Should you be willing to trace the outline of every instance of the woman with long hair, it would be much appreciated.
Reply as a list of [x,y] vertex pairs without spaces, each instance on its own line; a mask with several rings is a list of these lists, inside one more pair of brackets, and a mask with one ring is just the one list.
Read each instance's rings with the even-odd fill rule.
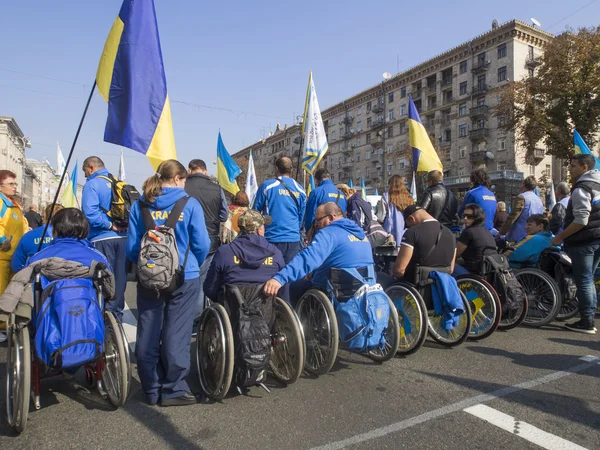
[[163,226],[174,209],[181,211],[174,232],[179,255],[179,264],[184,274],[184,281],[171,292],[147,290],[138,281],[137,288],[138,319],[136,351],[140,380],[149,404],[159,403],[163,406],[176,406],[197,403],[185,380],[190,368],[190,347],[193,324],[200,290],[200,266],[209,252],[210,242],[205,223],[203,209],[197,200],[188,196],[184,189],[187,173],[185,168],[178,160],[167,160],[160,164],[156,173],[144,182],[142,198],[131,207],[127,246],[127,257],[137,265],[142,239],[148,228],[145,224],[150,218],[156,226]]
[[414,204],[414,200],[405,186],[405,178],[399,175],[393,175],[390,179],[388,185],[388,191],[383,194],[382,199],[383,206],[385,210],[385,217],[383,224],[385,230],[393,235],[397,246],[399,246],[405,230],[405,225],[402,211],[408,206]]
[[237,236],[240,230],[238,226],[238,220],[240,215],[249,209],[250,203],[247,194],[240,190],[234,197],[232,203],[228,208],[228,220],[221,224],[221,244],[227,244],[232,242]]

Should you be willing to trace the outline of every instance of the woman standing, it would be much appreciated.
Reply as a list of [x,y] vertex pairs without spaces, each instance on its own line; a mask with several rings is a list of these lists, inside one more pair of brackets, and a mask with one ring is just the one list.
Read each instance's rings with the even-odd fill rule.
[[228,220],[221,225],[221,244],[227,244],[232,242],[237,236],[239,232],[238,219],[241,214],[249,209],[249,200],[247,195],[244,191],[240,191],[234,196],[232,204],[228,208]]
[[389,179],[388,191],[383,194],[382,199],[382,203],[385,210],[385,217],[383,222],[384,230],[393,235],[397,245],[399,248],[405,229],[405,225],[402,211],[408,206],[414,204],[414,201],[408,190],[406,189],[404,177],[398,175],[394,175]]
[[171,293],[159,293],[158,299],[156,292],[147,290],[138,283],[137,290],[138,321],[136,351],[140,381],[149,403],[153,405],[159,402],[161,406],[176,406],[197,403],[185,380],[190,368],[190,346],[195,310],[200,291],[199,268],[209,251],[210,243],[201,206],[196,199],[188,197],[184,189],[187,173],[185,167],[176,160],[167,160],[160,164],[156,174],[146,180],[143,185],[143,194],[140,200],[133,205],[131,210],[127,248],[127,257],[137,265],[142,237],[147,230],[142,214],[140,203],[146,204],[157,227],[163,225],[177,202],[181,199],[187,199],[174,231],[180,258],[180,264],[185,273],[183,284]]
[[496,230],[500,230],[504,224],[508,216],[507,208],[505,202],[501,201],[497,203],[496,213],[494,219],[493,226]]

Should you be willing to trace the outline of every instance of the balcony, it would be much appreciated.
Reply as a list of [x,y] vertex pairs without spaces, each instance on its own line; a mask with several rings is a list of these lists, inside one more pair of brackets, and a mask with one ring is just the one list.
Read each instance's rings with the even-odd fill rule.
[[540,56],[537,56],[533,54],[529,54],[527,58],[525,63],[528,68],[534,68],[540,65],[541,65],[541,60]]
[[470,159],[471,163],[478,163],[485,162],[487,158],[486,155],[487,151],[477,151],[470,154]]
[[525,159],[526,159],[527,164],[534,165],[538,165],[545,157],[545,150],[541,148],[536,148],[532,150],[534,151],[528,151]]
[[354,119],[354,117],[350,115],[348,115],[344,117],[343,122],[344,124],[349,125],[351,124]]
[[454,100],[453,96],[447,97],[448,96],[444,96],[442,104],[445,105],[450,104],[454,102]]
[[437,118],[438,123],[443,127],[452,125],[451,124],[451,120],[449,116],[445,116],[438,119]]
[[375,113],[379,113],[384,111],[384,107],[383,104],[379,103],[381,104],[377,104],[372,107],[371,112]]
[[475,95],[483,94],[487,93],[488,88],[486,83],[478,83],[478,84],[474,86],[472,90],[472,94]]
[[442,87],[444,87],[452,85],[452,78],[444,78],[446,79],[442,79],[441,84]]
[[378,148],[380,147],[382,143],[380,139],[372,139],[370,143],[370,145],[374,148]]
[[375,129],[379,128],[383,126],[385,122],[383,118],[379,118],[376,120],[372,121],[371,125],[370,126],[371,129]]
[[440,142],[440,148],[443,149],[449,149],[451,146],[451,140],[443,140],[441,141]]
[[523,180],[524,176],[523,172],[518,172],[511,170],[507,170],[503,171],[493,171],[488,173],[491,181],[494,181],[502,179],[505,180]]
[[422,97],[423,91],[422,89],[418,89],[410,93],[411,97],[412,95],[413,100],[418,99],[419,99]]
[[444,177],[444,183],[446,186],[459,185],[466,185],[470,184],[470,176],[457,176],[453,177]]
[[473,141],[479,141],[484,140],[487,136],[487,128],[483,127],[482,128],[474,129],[470,130],[469,134],[469,138]]
[[341,163],[342,170],[343,169],[352,169],[352,168],[354,164],[352,160],[348,160],[346,161]]
[[476,74],[479,73],[485,72],[488,68],[490,64],[490,60],[478,60],[474,65],[472,69],[472,72]]
[[435,94],[437,91],[437,87],[435,83],[434,84],[428,85],[427,85],[425,89],[428,94]]
[[484,116],[488,114],[489,110],[489,106],[485,105],[478,105],[480,106],[472,107],[470,110],[470,117],[474,118]]
[[383,164],[383,154],[374,154],[376,155],[371,155],[371,163],[375,165],[378,165]]
[[355,134],[351,131],[346,131],[341,137],[345,140],[351,139],[354,135]]

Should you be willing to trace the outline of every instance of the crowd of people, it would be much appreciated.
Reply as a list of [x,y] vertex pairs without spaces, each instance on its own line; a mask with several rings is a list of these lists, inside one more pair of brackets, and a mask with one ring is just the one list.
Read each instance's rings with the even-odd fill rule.
[[327,168],[319,168],[314,175],[316,186],[307,198],[304,188],[291,177],[293,166],[291,159],[283,156],[275,162],[274,177],[262,182],[252,202],[243,191],[235,195],[229,207],[222,189],[209,178],[205,162],[196,158],[186,168],[176,160],[165,161],[143,185],[141,197],[131,207],[128,225],[115,224],[110,215],[113,178],[100,158],[92,155],[82,165],[87,179],[82,196],[82,211],[57,205],[46,209],[42,218],[32,206],[25,216],[16,200],[17,182],[15,173],[0,169],[0,295],[13,275],[34,260],[39,249],[68,258],[83,253],[86,261],[96,255],[107,263],[115,278],[115,296],[106,306],[121,320],[128,275],[139,260],[141,243],[149,229],[166,225],[172,212],[177,218],[174,228],[182,280],[172,291],[153,291],[137,283],[138,323],[136,353],[139,377],[148,402],[165,406],[193,404],[196,400],[185,380],[190,370],[190,344],[194,326],[209,299],[214,301],[225,284],[264,284],[264,291],[294,304],[309,287],[326,287],[330,268],[368,268],[374,266],[373,229],[383,227],[387,242],[398,252],[394,264],[371,281],[386,286],[399,279],[413,282],[417,265],[442,268],[455,275],[479,272],[483,257],[506,245],[506,254],[513,267],[535,263],[544,247],[563,245],[572,260],[580,308],[580,320],[565,327],[575,331],[595,334],[596,293],[592,278],[600,260],[600,171],[594,170],[595,161],[591,155],[575,155],[570,164],[572,188],[562,182],[555,187],[558,202],[549,215],[535,191],[537,184],[533,175],[525,178],[509,210],[490,190],[490,178],[483,168],[471,172],[471,187],[461,204],[443,182],[443,174],[435,169],[426,175],[427,188],[416,203],[406,188],[404,177],[393,175],[375,210],[357,191],[344,184],[334,185]]

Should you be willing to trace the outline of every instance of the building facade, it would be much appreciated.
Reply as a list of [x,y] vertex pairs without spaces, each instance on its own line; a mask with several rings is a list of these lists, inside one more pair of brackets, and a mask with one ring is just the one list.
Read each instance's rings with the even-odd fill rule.
[[[515,132],[502,130],[503,118],[495,115],[494,110],[500,99],[500,89],[509,82],[533,76],[544,47],[553,35],[517,20],[500,25],[495,20],[491,29],[475,38],[377,84],[323,111],[322,116],[328,137],[329,151],[323,162],[332,174],[335,182],[347,182],[352,179],[355,186],[364,178],[366,186],[383,190],[392,175],[399,174],[407,177],[407,184],[412,179],[412,159],[408,133],[408,95],[412,96],[422,121],[443,164],[446,185],[459,193],[468,190],[470,172],[476,168],[487,168],[499,200],[509,201],[517,193],[523,178],[532,174],[542,181],[553,178],[553,158],[547,155],[542,145],[529,154],[515,142]],[[292,156],[299,146],[293,139],[278,149],[272,146],[281,134],[280,130],[270,137],[239,152],[234,157],[244,157],[252,148],[258,180],[266,178],[264,170],[272,172],[273,156],[281,152]],[[555,175],[560,179],[560,167]],[[299,130],[299,126],[286,128]]]

